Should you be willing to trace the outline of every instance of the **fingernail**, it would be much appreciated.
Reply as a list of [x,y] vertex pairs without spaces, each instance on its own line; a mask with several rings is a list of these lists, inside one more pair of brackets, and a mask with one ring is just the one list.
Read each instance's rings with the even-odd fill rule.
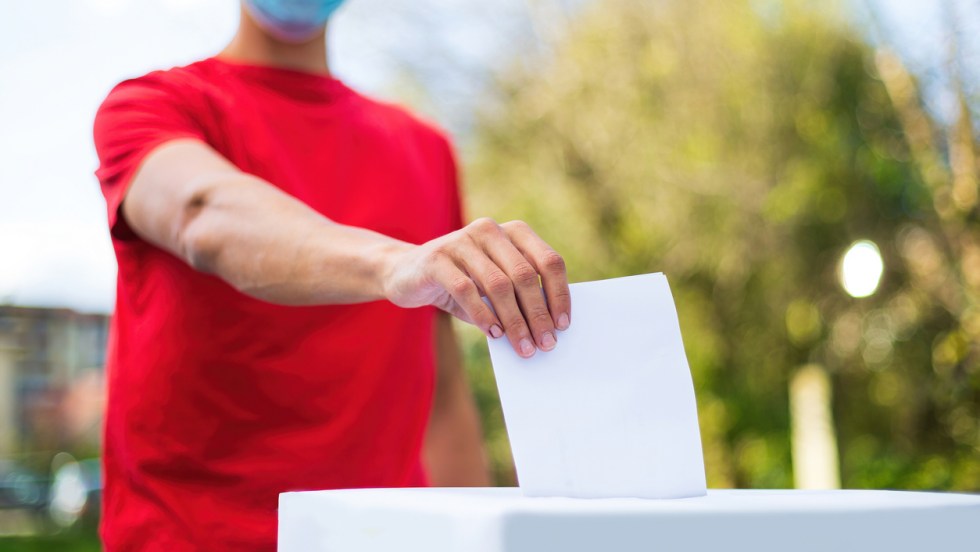
[[494,338],[498,338],[502,336],[503,332],[501,328],[498,325],[494,324],[489,328],[490,335]]
[[529,338],[523,338],[519,343],[520,348],[522,356],[529,357],[533,355],[535,351],[535,347]]
[[558,317],[557,325],[559,329],[564,330],[568,328],[570,324],[570,320],[567,313],[563,313]]
[[556,340],[554,336],[551,332],[545,332],[541,338],[541,348],[547,351],[552,350],[556,344]]

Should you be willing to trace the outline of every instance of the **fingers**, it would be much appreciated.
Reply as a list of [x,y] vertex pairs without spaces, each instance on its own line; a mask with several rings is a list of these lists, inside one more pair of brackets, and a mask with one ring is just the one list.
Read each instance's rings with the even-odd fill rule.
[[511,241],[521,253],[534,267],[541,277],[549,308],[555,326],[562,331],[570,326],[571,304],[565,263],[563,258],[531,229],[526,223],[519,221],[512,221],[501,225]]
[[537,346],[517,299],[516,290],[511,278],[495,263],[487,255],[475,241],[469,240],[457,244],[458,256],[467,272],[473,277],[482,289],[492,305],[498,319],[502,322],[505,334],[516,352],[523,357],[533,356]]
[[504,332],[498,319],[482,299],[477,286],[471,278],[458,267],[448,256],[441,254],[435,259],[434,276],[437,281],[450,295],[456,305],[436,305],[452,314],[474,325],[483,331],[485,335],[495,338],[501,337]]
[[[555,323],[541,290],[541,285],[538,272],[535,267],[517,248],[503,229],[491,221],[480,223],[480,232],[476,234],[475,239],[489,258],[506,276],[507,280],[499,277],[495,280],[506,282],[510,289],[505,289],[503,282],[495,284],[500,292],[508,291],[517,298],[519,312],[498,313],[512,342],[517,339],[516,351],[523,356],[530,356],[534,352],[531,340],[539,348],[546,351],[553,350],[557,342]],[[524,328],[530,329],[530,337],[523,333]],[[519,335],[510,335],[511,330]]]
[[[432,269],[430,281],[443,289],[433,301],[447,303],[438,306],[477,326],[488,336],[496,338],[506,334],[513,349],[524,358],[533,356],[537,348],[548,352],[557,345],[557,329],[567,329],[570,323],[571,305],[564,260],[524,223],[515,221],[501,226],[489,219],[479,219],[458,232],[445,236],[425,264]],[[485,294],[492,309],[482,301],[481,292]]]

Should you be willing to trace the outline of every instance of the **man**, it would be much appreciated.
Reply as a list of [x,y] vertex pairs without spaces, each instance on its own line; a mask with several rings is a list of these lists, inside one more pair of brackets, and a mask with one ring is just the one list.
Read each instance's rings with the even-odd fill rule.
[[473,324],[491,338],[506,339],[522,357],[556,347],[556,330],[569,327],[571,309],[563,260],[524,223],[497,224],[484,218],[463,227],[452,151],[442,134],[399,109],[358,95],[329,74],[326,52],[326,23],[340,0],[244,0],[238,32],[226,49],[211,59],[125,81],[112,90],[97,114],[94,131],[100,166],[98,170],[119,268],[117,301],[109,345],[109,401],[105,431],[105,481],[102,536],[107,550],[275,550],[277,494],[290,490],[359,487],[487,484],[477,413],[464,378],[447,313]]

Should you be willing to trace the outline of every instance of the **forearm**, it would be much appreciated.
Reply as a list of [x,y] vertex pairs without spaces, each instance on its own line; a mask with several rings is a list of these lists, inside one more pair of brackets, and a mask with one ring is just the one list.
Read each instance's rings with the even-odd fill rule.
[[488,486],[490,481],[478,410],[466,380],[458,347],[449,316],[439,313],[435,325],[437,369],[438,375],[433,407],[425,442],[425,459],[431,481],[434,486]]
[[150,155],[123,203],[123,212],[132,227],[141,237],[177,255],[198,270],[216,275],[246,294],[275,303],[300,305],[365,302],[384,298],[383,275],[390,255],[410,245],[378,233],[333,222],[300,201],[261,179],[242,172],[194,141],[176,141],[162,147]]
[[342,304],[384,299],[383,276],[392,253],[409,246],[405,243],[369,230],[339,224],[328,219],[294,198],[253,177],[246,175],[231,175],[232,182],[224,182],[214,187],[201,211],[184,225],[183,256],[197,269],[217,275],[248,295],[279,304]]

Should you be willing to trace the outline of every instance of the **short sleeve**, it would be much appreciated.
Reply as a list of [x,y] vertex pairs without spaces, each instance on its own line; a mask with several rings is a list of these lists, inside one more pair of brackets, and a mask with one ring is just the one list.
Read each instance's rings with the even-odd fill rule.
[[194,103],[187,92],[152,73],[143,77],[122,82],[111,91],[98,110],[94,124],[94,141],[99,163],[96,174],[107,204],[110,231],[115,238],[126,238],[134,236],[120,215],[120,208],[128,186],[147,154],[157,147],[171,140],[182,138],[194,138],[204,140],[204,132],[196,120]]

